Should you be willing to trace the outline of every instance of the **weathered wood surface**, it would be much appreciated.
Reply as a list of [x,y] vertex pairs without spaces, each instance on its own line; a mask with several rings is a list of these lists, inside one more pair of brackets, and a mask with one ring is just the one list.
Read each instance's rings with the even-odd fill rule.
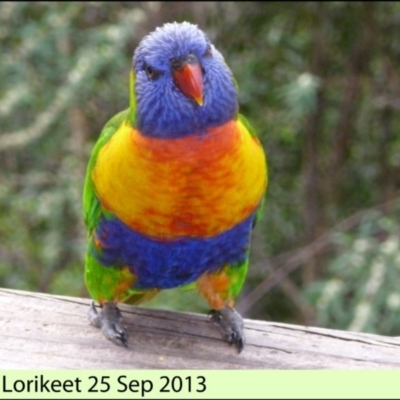
[[129,336],[129,349],[119,347],[104,338],[99,330],[89,324],[87,317],[87,310],[91,300],[4,289],[0,289],[0,369],[232,369],[400,369],[400,338],[299,326],[264,321],[245,320],[247,345],[240,355],[221,339],[219,330],[204,315],[171,312],[122,305],[121,309]]

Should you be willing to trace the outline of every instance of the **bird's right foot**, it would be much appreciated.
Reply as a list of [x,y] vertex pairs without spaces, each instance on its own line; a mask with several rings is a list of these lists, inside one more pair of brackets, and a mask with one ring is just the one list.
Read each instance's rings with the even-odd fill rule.
[[101,305],[101,311],[102,312],[98,313],[95,307],[94,302],[92,302],[89,309],[88,314],[90,322],[95,326],[101,329],[105,337],[114,343],[121,346],[127,347],[128,342],[127,335],[121,325],[122,316],[120,311],[114,303],[110,302],[106,302]]
[[212,321],[218,325],[222,329],[223,336],[228,343],[235,346],[239,353],[244,349],[245,343],[244,327],[243,320],[239,313],[233,308],[228,306],[226,306],[220,310],[211,310],[209,314]]

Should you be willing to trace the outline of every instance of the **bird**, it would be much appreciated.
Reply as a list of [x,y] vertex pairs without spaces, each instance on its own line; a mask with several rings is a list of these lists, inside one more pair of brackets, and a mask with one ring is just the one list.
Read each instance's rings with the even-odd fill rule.
[[185,22],[167,22],[142,38],[133,54],[129,80],[129,106],[110,119],[105,125],[93,148],[87,166],[83,190],[83,217],[87,233],[84,276],[85,283],[92,300],[88,313],[90,323],[100,329],[105,337],[118,345],[128,347],[128,338],[118,304],[123,303],[138,305],[150,300],[162,290],[190,286],[198,290],[210,307],[210,320],[220,327],[221,338],[241,352],[245,346],[244,321],[234,306],[247,276],[252,229],[262,213],[268,180],[266,153],[253,127],[239,111],[237,83],[224,58],[203,30],[193,23]]

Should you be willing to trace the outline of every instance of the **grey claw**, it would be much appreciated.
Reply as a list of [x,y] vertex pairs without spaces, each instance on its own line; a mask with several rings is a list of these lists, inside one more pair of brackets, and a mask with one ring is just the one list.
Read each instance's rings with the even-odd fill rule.
[[211,310],[209,314],[212,322],[216,323],[222,329],[223,335],[226,341],[230,344],[234,344],[238,350],[239,354],[243,349],[245,344],[244,327],[243,320],[239,313],[233,308],[229,307],[225,307],[220,310]]
[[96,326],[97,328],[101,328],[101,324],[102,325],[100,316],[97,311],[94,302],[92,302],[89,307],[88,313],[89,321],[90,321],[92,325]]
[[118,307],[111,302],[107,302],[103,304],[101,310],[100,315],[97,311],[94,305],[94,302],[92,302],[89,308],[88,314],[90,322],[95,326],[101,329],[105,337],[117,345],[121,345],[127,348],[128,344],[127,336],[124,330],[121,325],[122,316]]

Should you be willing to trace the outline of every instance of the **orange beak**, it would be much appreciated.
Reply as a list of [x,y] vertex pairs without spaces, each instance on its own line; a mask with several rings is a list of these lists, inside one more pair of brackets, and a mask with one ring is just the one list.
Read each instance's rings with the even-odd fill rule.
[[173,74],[174,81],[176,85],[184,95],[190,98],[195,100],[199,106],[203,106],[203,75],[202,70],[199,63],[188,63],[186,62],[181,68],[174,71]]

